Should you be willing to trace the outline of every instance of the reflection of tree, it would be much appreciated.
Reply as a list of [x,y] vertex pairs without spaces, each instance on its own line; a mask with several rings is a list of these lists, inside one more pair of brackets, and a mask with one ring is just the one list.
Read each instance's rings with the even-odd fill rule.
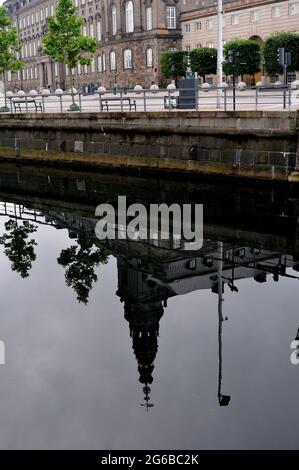
[[91,290],[93,285],[97,280],[97,276],[93,270],[100,264],[107,264],[107,258],[100,249],[93,249],[93,242],[85,236],[80,235],[78,239],[78,246],[74,245],[62,251],[57,261],[61,265],[66,268],[65,278],[67,286],[72,286],[76,293],[78,301],[87,304],[90,290]]
[[0,239],[0,244],[4,245],[4,252],[11,262],[11,267],[13,271],[17,271],[23,279],[29,276],[28,272],[32,266],[32,262],[36,259],[36,255],[34,251],[34,246],[37,245],[34,239],[28,239],[29,235],[37,230],[37,226],[27,221],[25,221],[19,226],[16,220],[12,219],[5,223],[5,228],[8,233],[4,234]]

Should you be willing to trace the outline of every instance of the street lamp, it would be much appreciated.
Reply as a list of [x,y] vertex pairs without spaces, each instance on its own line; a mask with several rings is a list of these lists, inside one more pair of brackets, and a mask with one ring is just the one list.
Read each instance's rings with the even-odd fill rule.
[[217,108],[220,108],[221,104],[221,96],[223,77],[222,63],[223,61],[223,0],[218,0],[217,5]]

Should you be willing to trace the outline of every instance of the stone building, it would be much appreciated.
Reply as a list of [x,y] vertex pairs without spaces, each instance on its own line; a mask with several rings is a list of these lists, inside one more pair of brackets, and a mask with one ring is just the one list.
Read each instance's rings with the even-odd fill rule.
[[[91,91],[101,84],[110,89],[116,82],[118,86],[131,88],[138,84],[149,87],[153,80],[160,84],[163,80],[160,70],[160,56],[162,51],[172,48],[181,48],[180,9],[181,0],[73,0],[79,15],[84,17],[83,34],[95,37],[98,42],[98,48],[90,66],[79,66],[71,72],[61,64],[54,63],[42,53],[41,46],[43,38],[47,30],[47,19],[55,14],[55,0],[7,0],[4,4],[8,10],[18,30],[21,44],[20,56],[25,63],[24,69],[13,75],[8,74],[9,87],[14,90],[21,89],[28,91],[32,89],[40,90],[48,86],[53,92],[57,87],[68,88],[73,81],[76,87],[85,91]],[[190,0],[193,4],[197,0]]]
[[[279,32],[295,32],[299,33],[299,0],[223,0],[223,40],[224,42],[234,39],[252,39],[258,41],[261,45],[269,35]],[[183,38],[182,43],[183,49],[188,50],[198,47],[217,47],[217,1],[207,0],[198,0],[196,5],[181,13],[181,23]],[[261,71],[255,80],[259,80],[263,74],[263,67],[261,67]],[[271,79],[275,81],[279,78],[275,76]],[[296,77],[290,77],[291,80]],[[187,4],[189,0],[185,0]]]

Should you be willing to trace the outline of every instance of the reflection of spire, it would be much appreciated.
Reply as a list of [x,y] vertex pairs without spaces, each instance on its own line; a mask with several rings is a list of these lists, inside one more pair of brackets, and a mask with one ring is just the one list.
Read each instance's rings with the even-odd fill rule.
[[144,397],[144,402],[141,406],[145,406],[147,410],[154,406],[150,401],[150,394],[151,390],[150,386],[153,382],[153,378],[152,374],[154,369],[154,362],[158,348],[159,322],[163,314],[163,308],[160,301],[155,301],[144,303],[132,303],[125,300],[125,319],[129,322],[130,334],[132,338],[132,344],[135,356],[138,364],[139,382],[144,385],[143,389]]
[[224,320],[222,312],[223,298],[223,283],[222,278],[223,278],[222,274],[223,268],[223,242],[218,242],[219,246],[219,251],[220,257],[219,255],[218,274],[218,355],[219,359],[218,380],[218,400],[220,406],[228,406],[230,401],[231,397],[227,395],[223,395],[221,391],[222,379],[222,325]]

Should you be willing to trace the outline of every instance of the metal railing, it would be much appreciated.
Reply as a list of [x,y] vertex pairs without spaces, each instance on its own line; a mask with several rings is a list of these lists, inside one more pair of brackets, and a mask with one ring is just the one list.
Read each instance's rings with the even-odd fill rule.
[[[137,111],[141,112],[199,110],[222,110],[226,111],[235,110],[299,110],[299,90],[294,89],[290,86],[266,86],[264,87],[251,87],[239,88],[226,87],[219,89],[215,87],[179,90],[175,89],[161,89],[154,91],[150,89],[133,90],[106,90],[98,91],[91,95],[86,95],[80,92],[75,94],[74,98],[78,112],[105,112],[109,111],[123,112],[127,111],[132,112]],[[7,103],[11,113],[21,113],[38,112],[47,113],[68,112],[72,103],[72,97],[69,92],[57,94],[45,90],[41,93],[33,92],[26,94],[20,91],[16,94],[8,94]],[[2,96],[0,103],[5,104]]]

